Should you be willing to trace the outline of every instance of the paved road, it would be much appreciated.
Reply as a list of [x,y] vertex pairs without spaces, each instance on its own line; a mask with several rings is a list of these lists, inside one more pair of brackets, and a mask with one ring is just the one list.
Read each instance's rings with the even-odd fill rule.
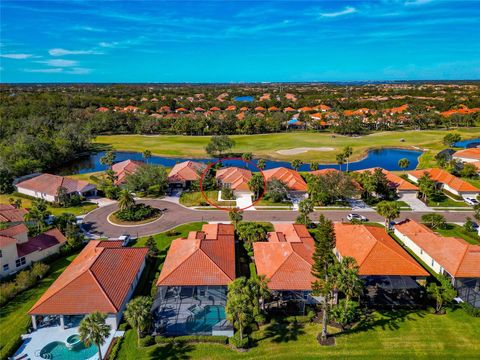
[[[227,212],[219,210],[192,210],[171,202],[162,200],[145,200],[141,202],[162,209],[167,209],[162,217],[158,220],[151,223],[132,227],[127,227],[110,224],[107,220],[108,215],[117,210],[117,204],[108,205],[97,209],[87,215],[84,219],[83,228],[93,234],[114,238],[124,233],[128,233],[135,236],[146,236],[166,231],[182,224],[198,221],[229,221]],[[298,215],[297,211],[257,211],[247,211],[242,214],[245,221],[269,221],[273,222],[286,221],[294,221]],[[446,212],[436,212],[445,216],[448,222],[463,222],[467,216],[473,217],[473,212],[461,211],[463,212]],[[318,214],[323,213],[331,220],[338,221],[345,220],[347,215],[350,211],[319,211],[312,215],[312,219],[318,219]],[[408,218],[420,220],[421,216],[427,212],[422,212],[402,211],[400,220]],[[354,212],[365,215],[372,221],[383,221],[384,219],[375,213],[371,212],[363,212],[359,210]]]

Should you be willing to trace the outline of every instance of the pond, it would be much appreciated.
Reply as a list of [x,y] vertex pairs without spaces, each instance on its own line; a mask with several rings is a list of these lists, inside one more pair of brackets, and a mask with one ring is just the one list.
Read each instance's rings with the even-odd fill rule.
[[[365,158],[349,163],[349,170],[358,170],[376,167],[381,167],[388,170],[402,170],[398,165],[398,161],[403,158],[407,158],[410,164],[407,170],[415,169],[418,164],[418,157],[421,155],[422,151],[391,148],[370,150]],[[78,159],[56,170],[56,173],[62,175],[81,174],[107,170],[107,166],[100,163],[100,158],[104,156],[105,152],[98,152],[89,156]],[[214,159],[175,158],[159,156],[153,156],[147,161],[151,164],[156,164],[171,168],[178,162],[189,160],[198,161],[208,163],[214,161]],[[137,152],[126,152],[120,151],[116,153],[115,163],[128,159],[137,160],[144,160],[142,154]],[[285,161],[266,160],[265,170],[278,167],[284,167],[291,168],[291,164]],[[226,165],[233,166],[244,166],[245,162],[238,160],[229,160],[222,162]],[[318,168],[339,168],[338,164],[323,164]],[[309,164],[305,163],[298,169],[301,171],[310,171]],[[346,170],[346,164],[343,164],[341,170]],[[250,165],[252,171],[257,171],[254,167]],[[256,163],[255,158],[252,162]]]
[[234,97],[234,101],[241,102],[252,102],[254,101],[254,97],[252,96],[236,96],[238,97]]
[[474,139],[464,140],[458,142],[453,145],[456,147],[467,148],[471,148],[480,147],[480,139],[478,138]]

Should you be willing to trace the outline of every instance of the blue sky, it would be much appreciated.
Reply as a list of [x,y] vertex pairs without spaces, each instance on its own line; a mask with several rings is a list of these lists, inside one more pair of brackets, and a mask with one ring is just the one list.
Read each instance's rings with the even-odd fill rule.
[[313,1],[309,2],[211,1],[168,1],[44,1],[2,0],[0,16],[0,76],[2,82],[250,82],[273,81],[336,81],[442,79],[480,79],[480,1],[395,0],[387,1]]

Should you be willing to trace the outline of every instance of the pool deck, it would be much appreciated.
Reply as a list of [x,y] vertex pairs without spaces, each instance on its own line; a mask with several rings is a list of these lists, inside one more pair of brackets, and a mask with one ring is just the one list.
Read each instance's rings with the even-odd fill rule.
[[[79,327],[75,327],[64,329],[59,326],[53,326],[51,327],[47,327],[41,328],[29,334],[22,335],[23,342],[13,357],[14,359],[21,358],[25,360],[29,359],[34,360],[42,359],[39,354],[43,347],[52,342],[59,341],[66,343],[66,339],[70,336],[79,333]],[[114,338],[123,336],[124,331],[113,331],[101,347],[102,354],[105,354],[113,339]],[[96,355],[87,360],[94,360],[98,359],[98,353]]]

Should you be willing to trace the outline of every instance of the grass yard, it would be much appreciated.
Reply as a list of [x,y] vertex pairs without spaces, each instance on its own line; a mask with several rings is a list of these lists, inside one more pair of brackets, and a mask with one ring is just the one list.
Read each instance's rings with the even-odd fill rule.
[[0,359],[6,359],[8,354],[19,345],[18,340],[21,334],[25,333],[30,325],[31,319],[27,313],[34,304],[53,282],[73,260],[76,254],[55,261],[51,264],[49,274],[34,287],[21,293],[0,309]]
[[437,201],[428,200],[427,202],[429,207],[451,207],[462,208],[471,209],[471,207],[463,201],[456,201],[446,196],[445,196],[443,200],[439,202]]
[[[350,137],[337,135],[333,138],[331,133],[298,132],[252,135],[236,135],[231,137],[236,143],[232,151],[236,153],[252,152],[258,158],[266,158],[290,161],[297,158],[307,162],[314,160],[323,163],[335,163],[336,155],[341,152],[344,147],[348,145],[353,147],[353,154],[350,161],[358,160],[364,156],[369,149],[385,147],[399,147],[410,148],[414,146],[428,149],[427,153],[422,156],[420,167],[428,167],[434,154],[446,147],[441,140],[449,131],[441,130],[423,130],[421,131],[402,131],[380,132],[358,137]],[[210,136],[196,136],[164,135],[154,136],[132,135],[109,135],[107,136],[98,136],[94,141],[99,144],[108,145],[117,150],[142,152],[146,149],[151,150],[154,155],[159,155],[175,157],[208,157],[204,149],[210,139]],[[309,151],[305,153],[294,155],[282,155],[275,152],[278,150],[302,147],[320,147],[332,147],[334,151]],[[480,128],[461,128],[454,130],[464,138],[480,138]]]
[[480,244],[480,238],[476,232],[467,232],[463,227],[456,224],[448,224],[446,229],[436,229],[435,231],[439,233],[444,236],[451,237],[456,237],[464,239],[466,241],[471,244],[478,245]]
[[[167,249],[170,245],[173,240],[182,237],[187,237],[190,231],[197,231],[201,230],[203,224],[206,224],[206,222],[195,222],[181,225],[169,231],[153,235],[153,237],[159,250],[161,251]],[[141,247],[146,246],[146,242],[149,237],[144,237],[137,239],[133,245],[135,247]]]
[[255,206],[267,206],[272,207],[279,206],[283,207],[290,208],[292,207],[292,203],[290,201],[282,202],[277,202],[271,201],[263,198],[261,199],[256,204],[255,202]]
[[160,346],[156,345],[138,349],[136,341],[136,333],[132,330],[128,330],[120,350],[118,359],[207,359],[211,360],[238,359],[342,359],[350,358],[367,359],[476,359],[480,350],[480,319],[471,317],[461,310],[454,310],[445,315],[437,316],[425,311],[410,312],[406,311],[375,313],[370,320],[348,333],[336,337],[336,346],[322,348],[315,339],[321,328],[320,324],[270,324],[253,334],[256,340],[252,349],[245,352],[238,352],[225,345],[211,344],[183,344]]
[[[195,206],[210,206],[210,204],[206,201],[201,192],[185,192],[181,194],[179,201],[182,205],[190,207]],[[208,198],[212,203],[222,207],[235,206],[236,204],[236,200],[228,201],[224,201],[218,202],[218,190],[212,191],[205,191],[205,193]]]
[[[63,207],[54,207],[48,204],[48,209],[51,213],[53,215],[57,216],[63,213],[71,213],[77,216],[86,214],[91,211],[99,207],[95,204],[90,202],[83,202],[80,206],[61,208]],[[16,199],[20,199],[22,202],[22,207],[28,209],[32,207],[32,200],[21,196],[13,195],[0,195],[0,203],[4,204],[8,204],[10,198]]]
[[93,181],[89,178],[92,176],[100,177],[104,175],[106,173],[103,171],[99,171],[97,172],[96,172],[81,174],[70,175],[67,177],[72,178],[78,180],[89,181],[87,182],[91,182]]

